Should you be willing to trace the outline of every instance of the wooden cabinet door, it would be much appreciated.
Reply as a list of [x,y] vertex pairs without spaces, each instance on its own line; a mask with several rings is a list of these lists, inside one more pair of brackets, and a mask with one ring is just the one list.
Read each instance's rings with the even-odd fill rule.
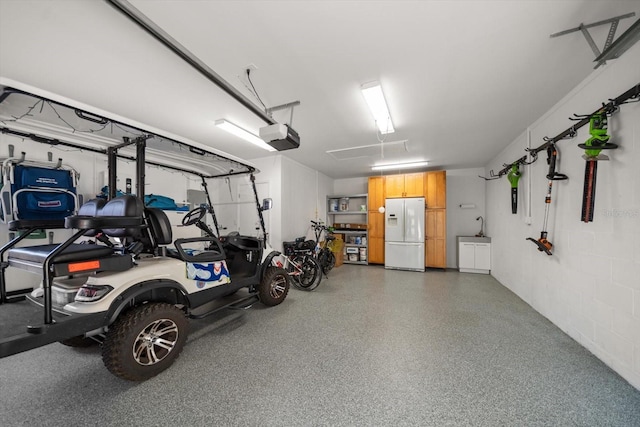
[[385,180],[383,176],[377,177],[369,177],[368,184],[368,210],[377,212],[380,207],[384,206],[385,200]]
[[384,222],[385,218],[384,213],[380,213],[377,209],[373,211],[368,212],[368,262],[371,264],[384,264]]
[[368,244],[368,260],[369,264],[384,264],[384,237],[369,237]]
[[434,172],[428,172],[425,174],[426,192],[426,200],[427,208],[437,208],[446,209],[446,171],[436,171]]
[[404,175],[389,175],[385,177],[385,198],[399,198],[404,197],[404,190],[405,182]]
[[425,179],[424,177],[424,173],[413,173],[411,174],[405,174],[404,187],[404,197],[423,197],[425,193],[424,188],[424,183]]
[[376,210],[376,211],[369,212],[368,219],[368,233],[369,237],[380,238],[384,238],[384,213],[381,213]]
[[426,249],[425,260],[426,267],[446,268],[446,209],[427,209],[425,218],[426,240],[425,251]]

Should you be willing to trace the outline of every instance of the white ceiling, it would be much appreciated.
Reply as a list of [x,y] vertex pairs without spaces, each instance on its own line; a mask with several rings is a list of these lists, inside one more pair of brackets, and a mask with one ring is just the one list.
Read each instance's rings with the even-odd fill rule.
[[[381,155],[338,161],[325,151],[379,143],[374,124],[359,90],[361,84],[374,80],[382,82],[396,130],[385,141],[408,140],[408,153],[384,156],[386,161],[424,159],[430,162],[429,169],[481,167],[593,71],[593,53],[580,32],[551,39],[549,34],[634,11],[637,16],[620,21],[618,36],[640,17],[640,2],[607,0],[535,1],[169,1],[131,0],[131,3],[256,104],[242,77],[244,67],[254,63],[253,82],[267,107],[300,100],[293,114],[293,128],[301,135],[301,148],[280,153],[336,179],[372,174],[370,167]],[[75,0],[29,1],[0,0],[0,76],[17,80],[220,149],[245,159],[274,156],[214,127],[213,122],[223,117],[255,132],[266,123],[242,107],[106,2]],[[600,49],[603,45],[609,28],[608,24],[590,30]],[[273,116],[281,122],[289,121],[288,111]]]

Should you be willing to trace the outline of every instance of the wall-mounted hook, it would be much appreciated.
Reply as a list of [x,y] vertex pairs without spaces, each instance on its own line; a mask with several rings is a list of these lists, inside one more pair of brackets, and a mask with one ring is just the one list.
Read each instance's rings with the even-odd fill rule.
[[569,117],[568,119],[572,121],[580,121],[591,118],[591,114],[585,115],[579,114],[575,114],[574,112],[573,117]]
[[530,161],[526,161],[526,160],[521,163],[524,165],[530,165],[534,163],[538,160],[538,152],[532,149],[526,148],[525,151],[531,156],[532,160]]
[[501,176],[500,174],[496,175],[493,170],[490,170],[490,176],[489,178],[482,176],[479,175],[478,177],[479,177],[485,180],[485,181],[494,180],[501,178]]

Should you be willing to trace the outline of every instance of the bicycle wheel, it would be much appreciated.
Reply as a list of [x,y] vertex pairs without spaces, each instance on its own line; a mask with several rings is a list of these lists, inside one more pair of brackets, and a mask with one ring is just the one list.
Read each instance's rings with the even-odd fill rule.
[[335,267],[336,259],[335,254],[331,251],[328,250],[327,253],[325,261],[325,265],[323,271],[325,275]]
[[301,261],[295,259],[295,256],[288,256],[286,261],[283,267],[292,280],[290,281],[295,287],[300,288],[300,278],[302,270],[300,267]]
[[298,276],[298,286],[305,290],[310,291],[316,288],[319,284],[321,280],[321,267],[314,258],[309,255],[302,255],[294,257],[292,261],[299,265],[301,270]]

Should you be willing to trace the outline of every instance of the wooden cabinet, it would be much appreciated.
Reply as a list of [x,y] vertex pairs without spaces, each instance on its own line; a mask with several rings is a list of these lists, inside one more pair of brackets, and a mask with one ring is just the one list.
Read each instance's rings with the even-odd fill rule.
[[368,215],[369,217],[368,231],[369,235],[369,263],[384,264],[384,213],[381,213],[377,210],[373,211],[370,211]]
[[379,208],[385,204],[385,198],[386,180],[384,176],[378,176],[374,177],[369,177],[368,184],[368,229],[369,239],[368,244],[369,248],[369,257],[368,262],[371,264],[384,264],[384,214],[379,212]]
[[385,198],[398,198],[403,197],[404,191],[404,175],[390,175],[385,177]]
[[424,174],[424,180],[426,192],[426,203],[428,209],[437,208],[446,209],[446,171],[436,171],[434,172],[428,172]]
[[369,177],[368,182],[368,209],[371,213],[373,211],[377,212],[380,207],[384,206],[385,200],[385,178],[382,176],[375,177]]
[[417,197],[422,197],[425,195],[424,188],[425,190],[424,183],[425,182],[424,173],[411,173],[413,174],[390,175],[385,177],[385,198]]
[[376,238],[370,237],[369,240],[369,264],[384,264],[385,260],[384,259],[384,238],[380,237]]
[[376,210],[375,212],[369,212],[369,219],[368,232],[371,237],[377,237],[384,238],[384,213],[381,213]]
[[446,171],[435,171],[434,172],[402,174],[370,177],[368,183],[368,217],[369,251],[369,263],[384,264],[384,215],[378,212],[379,206],[384,206],[386,198],[417,197],[425,197],[427,208],[425,215],[426,225],[425,252],[425,263],[426,267],[446,268]]
[[439,268],[446,268],[446,209],[427,209],[425,215],[426,242],[425,247],[425,263],[426,267]]
[[425,173],[414,173],[410,174],[404,174],[405,182],[404,197],[421,197],[425,196],[424,177]]

